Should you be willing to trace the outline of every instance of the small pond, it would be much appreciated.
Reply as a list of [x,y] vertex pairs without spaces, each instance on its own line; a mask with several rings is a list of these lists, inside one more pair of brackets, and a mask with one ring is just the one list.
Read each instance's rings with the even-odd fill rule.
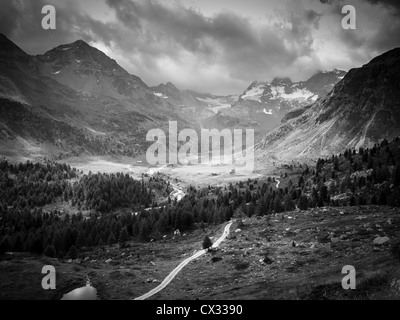
[[97,298],[97,289],[91,286],[89,279],[86,284],[86,286],[74,289],[68,293],[64,294],[61,300],[96,300]]

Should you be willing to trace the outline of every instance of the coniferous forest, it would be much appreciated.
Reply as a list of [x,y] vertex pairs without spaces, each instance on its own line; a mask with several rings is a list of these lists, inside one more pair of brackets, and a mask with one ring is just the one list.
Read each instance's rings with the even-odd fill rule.
[[[156,240],[177,229],[183,232],[229,221],[234,215],[245,216],[261,216],[325,206],[348,206],[379,205],[400,206],[400,140],[396,139],[391,142],[385,140],[371,148],[345,151],[341,154],[317,160],[315,166],[308,164],[285,165],[280,178],[279,189],[275,178],[269,177],[216,187],[201,188],[189,187],[181,201],[170,199],[158,205],[155,190],[167,196],[171,190],[169,182],[158,176],[135,180],[127,174],[83,173],[68,165],[53,162],[37,163],[30,162],[14,164],[5,160],[0,163],[0,252],[28,252],[61,258],[76,258],[81,248],[99,247],[118,243],[123,247],[129,240],[140,241]],[[77,214],[56,210],[45,210],[46,205],[59,201],[76,209]]]

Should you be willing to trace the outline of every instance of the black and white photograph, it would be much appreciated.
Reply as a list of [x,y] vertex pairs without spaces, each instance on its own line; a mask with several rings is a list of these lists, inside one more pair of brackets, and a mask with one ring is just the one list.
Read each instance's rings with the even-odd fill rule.
[[[251,308],[245,301],[288,300],[400,300],[400,1],[389,0],[0,0],[0,300],[132,300],[132,306],[142,307],[142,317],[170,315],[175,318],[216,315],[247,316]],[[133,300],[149,300],[147,307]]]

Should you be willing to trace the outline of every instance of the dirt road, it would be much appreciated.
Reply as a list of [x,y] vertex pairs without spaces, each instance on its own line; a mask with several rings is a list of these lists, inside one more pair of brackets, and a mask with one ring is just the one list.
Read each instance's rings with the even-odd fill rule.
[[[204,249],[197,252],[193,255],[182,262],[162,281],[162,283],[155,288],[151,290],[147,293],[141,296],[134,299],[135,300],[144,300],[152,296],[165,288],[174,278],[187,264],[201,256],[207,252],[208,251]],[[233,222],[231,221],[225,226],[224,231],[221,237],[213,244],[212,248],[216,248],[217,247],[226,239],[229,234],[230,228]]]

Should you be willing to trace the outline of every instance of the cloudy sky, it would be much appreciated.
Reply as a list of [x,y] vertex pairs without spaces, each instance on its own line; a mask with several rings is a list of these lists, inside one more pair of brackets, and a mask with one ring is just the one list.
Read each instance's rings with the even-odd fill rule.
[[[232,0],[18,0],[0,0],[0,31],[30,54],[41,54],[58,45],[82,39],[106,53],[131,73],[141,77],[149,86],[172,81],[179,89],[190,89],[218,94],[234,94],[243,92],[253,80],[269,81],[276,77],[290,77],[293,81],[306,79],[318,70],[347,69],[361,66],[377,55],[400,45],[400,1],[395,0]],[[57,9],[57,30],[43,30],[41,26],[41,8],[48,3]],[[347,4],[352,4],[356,8],[357,30],[344,30],[341,26],[343,15],[340,10]]]

